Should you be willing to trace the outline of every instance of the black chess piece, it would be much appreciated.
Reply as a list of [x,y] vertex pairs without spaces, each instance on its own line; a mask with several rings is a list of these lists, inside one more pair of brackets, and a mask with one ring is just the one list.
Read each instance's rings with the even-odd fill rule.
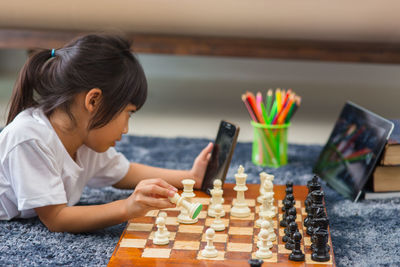
[[315,218],[322,217],[326,217],[326,216],[323,204],[324,193],[322,191],[318,190],[312,192],[312,198],[313,202],[310,209],[311,211],[307,217],[308,217],[307,229],[306,233],[309,235],[313,235],[313,227],[314,229],[313,221]]
[[281,227],[285,227],[287,226],[286,221],[287,215],[288,217],[288,212],[291,207],[293,207],[292,202],[290,201],[286,201],[282,204],[285,206],[285,211],[282,216],[282,220],[280,221],[280,225]]
[[328,231],[324,230],[320,230],[315,232],[314,237],[315,235],[315,246],[313,252],[311,256],[312,260],[320,262],[325,262],[330,260],[330,258],[329,249],[327,248],[328,236],[329,235]]
[[301,245],[300,240],[301,242],[302,237],[299,231],[296,231],[293,235],[294,243],[294,247],[290,255],[289,256],[289,260],[294,261],[304,261],[305,259],[305,255],[302,251],[301,249]]
[[296,222],[291,222],[289,225],[290,237],[288,241],[286,242],[285,247],[286,249],[291,250],[294,248],[294,243],[293,234],[298,230],[298,226]]
[[[297,215],[296,207],[291,207],[288,211],[288,216],[286,218],[287,223],[286,221],[286,223],[287,225],[285,229],[284,228],[284,232],[285,234],[289,232],[288,229],[288,225],[289,225],[291,221],[296,221]],[[288,217],[293,216],[290,218]]]
[[314,175],[314,176],[311,180],[307,182],[308,194],[305,201],[305,208],[308,213],[308,209],[311,204],[312,200],[311,198],[311,194],[312,192],[317,190],[321,190],[321,186],[318,180],[318,176],[316,175]]
[[289,226],[291,222],[295,222],[295,217],[293,215],[289,215],[288,217],[287,215],[287,219],[286,221],[287,225],[285,229],[284,230],[285,235],[282,237],[282,241],[285,242],[289,241],[290,239],[290,235],[291,235],[290,231]]
[[[316,232],[321,230],[328,231],[328,229],[329,221],[324,212],[317,210],[318,217],[313,220],[313,233],[311,237],[311,242],[312,242],[311,246],[311,250],[313,251],[315,250],[316,242],[316,238],[315,234]],[[330,247],[329,245],[328,245],[326,245],[329,253]],[[320,214],[323,213],[323,215],[322,216],[318,215]]]
[[[285,196],[282,202],[283,203],[285,201],[287,201],[287,196],[291,194],[293,195],[293,184],[292,182],[288,182],[287,184],[286,182],[285,195]],[[282,212],[285,212],[285,208],[286,207],[282,206]]]
[[249,260],[248,261],[249,265],[250,263],[250,267],[261,267],[262,263],[263,265],[263,260],[259,259],[251,259]]

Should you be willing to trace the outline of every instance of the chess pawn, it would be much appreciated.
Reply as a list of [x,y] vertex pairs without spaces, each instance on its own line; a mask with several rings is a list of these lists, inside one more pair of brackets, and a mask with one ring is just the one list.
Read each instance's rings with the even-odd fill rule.
[[233,217],[237,217],[242,218],[250,216],[251,211],[245,199],[244,192],[248,190],[248,189],[246,185],[247,174],[244,173],[244,169],[242,165],[240,165],[238,171],[235,175],[236,185],[234,189],[237,193],[237,198],[232,202],[234,203],[232,208],[231,209],[231,214]]
[[251,259],[249,260],[248,261],[249,265],[250,263],[250,267],[261,267],[264,262],[262,261],[264,260],[258,259]]
[[186,209],[187,210],[190,217],[190,218],[195,219],[199,214],[202,208],[202,204],[198,203],[191,203],[187,201],[181,196],[177,193],[175,193],[173,197],[169,197],[169,199],[172,203],[176,204],[177,207],[182,207]]
[[[223,196],[222,198],[223,192],[222,188],[221,190],[222,185],[222,181],[220,179],[216,179],[213,183],[214,187],[210,191],[211,196],[212,196],[208,210],[208,216],[213,217],[215,217],[215,205],[220,204],[222,204],[224,201]],[[226,211],[222,210],[221,217],[225,216],[225,212]]]
[[285,248],[289,250],[293,250],[294,246],[294,242],[293,235],[298,229],[298,226],[296,222],[291,222],[289,225],[290,237],[288,241],[286,242],[285,247]]
[[153,244],[160,245],[165,245],[169,243],[169,239],[167,235],[165,233],[165,219],[162,217],[158,217],[156,220],[157,227],[157,231],[155,232],[153,240]]
[[213,240],[215,236],[215,232],[212,228],[208,228],[206,231],[206,239],[207,243],[205,247],[201,252],[201,255],[204,257],[209,258],[213,258],[218,256],[218,252],[213,244]]
[[[166,212],[160,212],[158,216],[164,218],[164,219],[166,223],[167,214]],[[170,233],[167,228],[168,227],[164,226],[164,233],[169,239]]]
[[221,220],[221,216],[223,209],[221,204],[217,204],[215,207],[215,218],[210,227],[216,231],[221,231],[225,230],[225,225],[223,221]]
[[[193,191],[193,187],[195,183],[195,181],[191,179],[185,179],[181,181],[184,187],[184,188],[183,192],[181,196],[187,201],[191,204],[191,199],[196,196],[195,195]],[[192,224],[197,222],[198,220],[199,219],[195,218],[194,219],[189,216],[189,212],[184,208],[181,208],[181,212],[178,216],[178,222],[186,224]]]
[[303,261],[305,260],[305,256],[303,252],[301,250],[301,244],[300,242],[302,238],[300,232],[296,231],[293,235],[294,243],[294,247],[290,255],[289,256],[289,260],[294,261]]
[[275,240],[273,240],[273,238],[271,235],[272,233],[275,234],[273,228],[273,226],[270,221],[266,220],[262,222],[260,231],[258,238],[259,236],[259,240],[257,242],[257,246],[259,249],[262,245],[262,242],[260,238],[260,233],[264,230],[268,232],[267,240],[268,242],[268,246],[271,247],[272,247],[272,242],[276,240],[276,234],[275,236]]
[[268,231],[263,229],[259,232],[258,238],[261,242],[261,245],[257,251],[256,250],[255,256],[260,259],[272,258],[272,253],[270,249],[272,247],[272,243],[269,241],[268,240]]

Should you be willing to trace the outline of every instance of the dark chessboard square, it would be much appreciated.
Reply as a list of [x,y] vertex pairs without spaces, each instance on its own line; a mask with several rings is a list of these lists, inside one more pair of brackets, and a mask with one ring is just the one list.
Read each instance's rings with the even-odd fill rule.
[[236,252],[228,251],[225,253],[225,257],[226,259],[235,260],[241,260],[246,261],[250,259],[251,257],[251,253],[245,252]]
[[254,221],[250,220],[243,220],[231,219],[230,222],[230,226],[235,227],[254,227]]
[[180,250],[172,249],[171,251],[170,258],[174,258],[178,259],[182,258],[189,259],[194,259],[196,258],[199,251],[197,250],[184,250],[178,249]]
[[124,236],[124,238],[143,239],[147,239],[149,236],[151,232],[130,232],[128,230]]
[[175,238],[175,240],[186,241],[191,241],[196,240],[200,241],[202,236],[202,233],[187,233],[177,232]]

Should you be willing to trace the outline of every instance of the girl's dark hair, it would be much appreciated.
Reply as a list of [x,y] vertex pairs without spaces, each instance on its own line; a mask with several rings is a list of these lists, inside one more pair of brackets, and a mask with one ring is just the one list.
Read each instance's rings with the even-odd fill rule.
[[90,34],[78,38],[60,49],[55,50],[52,57],[52,50],[42,50],[33,54],[23,66],[13,90],[7,122],[8,125],[21,111],[31,107],[41,107],[46,115],[50,116],[57,107],[65,111],[75,124],[75,120],[70,110],[70,106],[76,94],[88,91],[93,88],[99,88],[102,92],[102,99],[98,110],[89,124],[89,129],[100,128],[108,123],[130,103],[140,109],[146,100],[147,94],[147,81],[142,67],[130,50],[131,43],[120,36],[104,34]]

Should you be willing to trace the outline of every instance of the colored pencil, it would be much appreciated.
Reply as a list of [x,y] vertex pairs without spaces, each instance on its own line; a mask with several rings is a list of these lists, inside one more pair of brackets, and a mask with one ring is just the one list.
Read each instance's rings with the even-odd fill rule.
[[263,101],[261,92],[257,92],[256,97],[256,101],[257,107],[259,112],[262,113],[261,106],[261,104]]
[[267,93],[266,100],[267,101],[266,104],[266,109],[267,115],[268,117],[271,111],[272,100],[272,96],[273,92],[272,89],[269,89]]
[[276,89],[275,94],[275,100],[277,104],[276,106],[277,110],[277,113],[279,113],[281,109],[281,89],[277,88],[279,89]]
[[248,102],[245,94],[242,94],[242,101],[243,101],[250,116],[253,121],[258,122],[258,121],[253,111]]

